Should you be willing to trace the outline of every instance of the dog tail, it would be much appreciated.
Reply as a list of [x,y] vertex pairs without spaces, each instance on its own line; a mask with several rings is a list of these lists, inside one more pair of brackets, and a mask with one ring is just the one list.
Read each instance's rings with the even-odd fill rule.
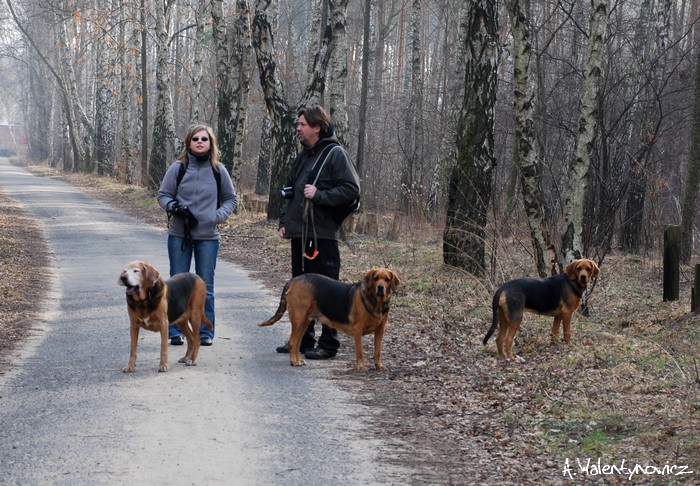
[[483,340],[483,344],[486,345],[488,341],[497,328],[499,319],[498,316],[498,305],[500,297],[500,291],[497,291],[493,299],[492,307],[493,311],[492,324],[490,328],[486,334]]
[[287,300],[286,296],[287,292],[290,282],[288,281],[285,285],[282,292],[280,300],[279,306],[275,314],[269,319],[263,322],[258,324],[258,326],[268,326],[272,325],[281,319],[285,312],[287,308]]
[[202,317],[202,321],[209,329],[214,330],[214,324],[211,322],[209,320],[206,315],[203,315]]

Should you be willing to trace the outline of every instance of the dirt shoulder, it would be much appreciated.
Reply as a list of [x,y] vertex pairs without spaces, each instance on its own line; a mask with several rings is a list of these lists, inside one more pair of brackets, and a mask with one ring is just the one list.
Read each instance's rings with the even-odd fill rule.
[[[335,358],[348,361],[348,368],[335,374],[364,403],[378,410],[375,430],[367,432],[396,445],[395,454],[386,454],[383,460],[401,464],[417,471],[408,484],[445,484],[564,483],[572,477],[604,480],[611,484],[628,482],[619,465],[685,466],[695,474],[674,476],[668,469],[663,482],[700,483],[700,316],[688,312],[690,268],[683,268],[681,302],[661,303],[661,270],[657,257],[609,256],[601,266],[601,276],[590,300],[591,316],[575,315],[573,345],[545,345],[551,318],[528,316],[521,327],[515,349],[523,362],[505,363],[496,358],[494,342],[485,347],[480,343],[490,322],[490,297],[497,282],[476,278],[441,264],[439,230],[413,223],[398,243],[351,233],[341,248],[343,281],[357,281],[371,266],[387,266],[397,271],[403,282],[395,298],[383,352],[387,372],[356,373],[352,367],[352,342],[343,339],[344,353]],[[41,287],[42,270],[49,262],[37,227],[10,201],[0,199],[12,211],[0,217],[0,278],[3,285],[0,350],[12,345],[26,334]],[[288,244],[275,236],[276,225],[262,215],[241,210],[223,230],[221,257],[241,265],[272,290],[279,291],[288,276]],[[165,225],[165,216],[148,191],[85,175],[63,175],[59,177],[130,215],[151,224]],[[518,254],[520,245],[516,240],[500,260],[497,281],[525,274],[527,257]],[[593,464],[619,466],[614,474],[595,476],[595,469],[581,469],[589,458]],[[660,477],[637,471],[632,477],[635,484],[656,484]],[[30,170],[59,178],[50,169],[34,167]],[[371,353],[372,344],[369,336],[364,343],[366,354]],[[380,231],[383,235],[389,222],[383,222]]]
[[21,206],[0,191],[0,205],[3,209],[0,213],[0,297],[0,361],[0,374],[4,373],[6,364],[2,358],[32,331],[37,310],[47,292],[48,267],[50,260],[46,244],[41,231],[35,220],[28,215]]

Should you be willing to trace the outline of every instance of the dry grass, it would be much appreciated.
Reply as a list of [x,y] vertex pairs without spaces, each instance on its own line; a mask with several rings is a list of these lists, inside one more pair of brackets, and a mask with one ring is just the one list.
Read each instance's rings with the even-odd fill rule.
[[[28,216],[21,206],[0,191],[0,205],[3,209],[0,213],[0,357],[26,336],[32,327],[37,308],[46,294],[46,281],[49,258],[47,253],[48,249],[42,238],[42,233],[36,222]],[[0,374],[3,367],[0,363]]]
[[[375,435],[392,446],[382,453],[383,460],[407,466],[416,473],[405,481],[411,484],[464,484],[466,479],[484,484],[564,483],[566,459],[587,458],[607,464],[687,465],[695,474],[686,477],[634,475],[634,484],[676,484],[700,483],[700,315],[688,313],[692,269],[683,268],[680,302],[664,303],[661,298],[662,271],[658,255],[639,257],[610,254],[601,266],[601,274],[590,300],[590,316],[575,315],[572,346],[546,344],[551,319],[526,315],[514,350],[524,358],[523,363],[505,363],[497,359],[494,342],[485,347],[480,343],[490,323],[490,301],[493,288],[507,278],[523,275],[529,268],[521,243],[503,241],[493,282],[441,264],[440,231],[423,224],[414,224],[397,243],[353,234],[341,248],[343,281],[357,281],[371,266],[388,266],[398,272],[403,283],[395,298],[384,348],[385,373],[370,371],[361,375],[352,370],[352,342],[343,340],[345,350],[333,363],[334,376],[356,391],[357,398],[377,410]],[[221,256],[249,269],[256,278],[277,292],[289,275],[289,244],[276,238],[276,224],[267,222],[263,215],[240,211],[223,231]],[[149,223],[164,224],[165,216],[146,190],[91,177],[70,175],[68,181]],[[620,474],[592,477],[612,484],[627,483],[627,476]],[[371,349],[369,337],[364,347]]]

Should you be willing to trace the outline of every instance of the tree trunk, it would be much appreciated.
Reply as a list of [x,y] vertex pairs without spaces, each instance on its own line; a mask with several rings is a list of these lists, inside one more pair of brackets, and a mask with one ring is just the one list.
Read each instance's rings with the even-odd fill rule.
[[[628,143],[623,146],[625,151],[631,153],[628,176],[629,180],[629,188],[624,213],[620,227],[620,246],[624,251],[636,254],[640,253],[647,178],[644,168],[644,159],[652,145],[646,141],[642,132],[645,128],[648,116],[640,100],[641,86],[642,81],[645,77],[640,73],[635,73],[631,78],[631,85],[629,91],[632,99],[628,113],[624,120],[625,128],[625,139]],[[652,13],[652,0],[644,0],[640,7],[640,14],[636,28],[633,47],[638,60],[638,65],[642,67],[646,66],[648,44],[647,40],[650,33],[650,24],[649,20]]]
[[[43,53],[33,37],[17,16],[11,0],[6,0],[14,22],[28,41],[36,53],[52,74],[60,90],[63,112],[66,119],[65,127],[69,145],[69,150],[64,150],[63,156],[64,170],[70,171],[75,170],[81,170],[84,164],[84,152],[79,142],[79,128],[75,113],[74,101],[71,96],[75,91],[64,78],[72,79],[68,76],[63,76]],[[62,58],[61,64],[68,70],[72,66],[65,53],[65,38],[67,31],[65,21],[61,23],[61,29],[58,37],[59,54]]]
[[174,117],[170,87],[168,35],[168,27],[170,20],[171,8],[175,0],[167,0],[164,4],[159,3],[156,9],[156,36],[157,40],[156,53],[156,87],[157,97],[156,112],[153,124],[153,131],[152,150],[150,159],[147,186],[152,189],[158,188],[169,164],[174,157],[174,145],[177,138],[174,127]]
[[[449,188],[448,180],[455,166],[457,155],[456,144],[461,105],[463,101],[464,80],[466,75],[464,62],[451,62],[445,61],[447,74],[445,84],[445,96],[446,100],[445,113],[439,153],[439,159],[434,170],[434,174],[427,200],[427,207],[429,211],[434,206],[434,218],[436,218],[440,199],[443,205],[447,195],[445,188]],[[451,49],[445,41],[445,59],[466,59],[466,38],[468,31],[467,25],[469,12],[467,2],[460,2],[459,13],[456,20],[457,29],[455,50]]]
[[[193,79],[190,91],[190,109],[191,111],[190,124],[196,124],[200,123],[200,115],[202,93],[203,61],[203,54],[205,42],[206,22],[208,18],[208,7],[210,3],[208,0],[200,0],[194,12],[196,27],[193,66],[193,71],[192,75]],[[211,5],[221,4],[221,1],[213,0]],[[212,19],[216,18],[212,12]],[[216,34],[217,30],[215,27],[214,31]]]
[[681,211],[681,233],[680,256],[681,262],[687,265],[690,261],[692,250],[693,224],[697,209],[698,184],[700,179],[700,48],[697,48],[696,73],[694,95],[694,106],[693,119],[690,148],[683,200]]
[[[111,79],[107,77],[110,70],[108,66],[112,64],[108,58],[109,52],[106,42],[98,42],[96,50],[96,89],[95,112],[95,161],[97,165],[97,174],[110,177],[114,175],[114,125],[112,121],[112,100],[113,94],[110,87]],[[103,33],[104,26],[97,25]]]
[[516,119],[516,156],[521,178],[524,205],[531,236],[537,271],[542,278],[548,274],[548,263],[547,252],[551,245],[549,235],[549,231],[546,220],[544,198],[540,187],[541,167],[541,159],[533,120],[534,112],[534,88],[532,83],[530,66],[532,47],[529,14],[530,0],[510,0],[506,3],[512,23],[514,63],[514,104]]
[[271,132],[272,126],[269,115],[265,114],[262,125],[260,149],[258,154],[257,173],[255,189],[255,195],[268,196],[270,195],[271,158],[271,152],[272,152],[269,140],[265,135]]
[[139,10],[140,18],[140,32],[141,36],[139,73],[141,82],[139,96],[136,98],[140,100],[139,106],[140,110],[138,134],[141,144],[141,182],[144,183],[149,172],[149,152],[148,137],[147,137],[149,121],[148,97],[148,74],[147,76],[148,60],[147,52],[148,50],[148,40],[146,7],[145,0],[140,0],[140,6]]
[[217,137],[220,150],[220,161],[230,170],[233,166],[233,149],[235,141],[235,128],[238,105],[235,82],[230,69],[234,63],[233,40],[234,34],[228,26],[223,7],[223,0],[212,0],[212,9],[213,29],[216,48],[217,105],[218,111],[217,126]]
[[[279,191],[283,185],[289,170],[296,156],[297,141],[294,129],[296,118],[296,107],[291,107],[285,97],[283,87],[279,78],[273,49],[274,41],[272,25],[268,19],[268,13],[271,9],[273,0],[257,0],[252,32],[252,39],[255,52],[262,90],[267,108],[272,124],[273,149],[272,153],[271,188],[267,216],[269,220],[278,219],[282,212],[284,200],[279,196]],[[304,106],[312,100],[318,100],[325,87],[325,73],[329,62],[330,54],[329,46],[331,39],[330,29],[327,30],[322,43],[314,58],[314,67],[313,72],[299,106]]]
[[411,46],[409,81],[409,94],[408,103],[404,116],[403,165],[401,171],[401,188],[399,198],[399,210],[405,214],[410,214],[413,206],[419,201],[418,192],[417,174],[420,170],[418,166],[420,158],[418,151],[422,145],[418,139],[422,129],[421,119],[422,115],[423,93],[422,86],[423,82],[421,56],[421,0],[412,0],[410,20]]
[[119,0],[119,43],[120,73],[119,108],[121,115],[121,126],[119,130],[120,156],[119,154],[120,163],[124,168],[124,182],[129,185],[135,184],[135,170],[134,161],[132,157],[132,138],[130,135],[130,120],[131,88],[130,77],[127,60],[129,57],[126,38],[127,20],[126,4],[128,0]]
[[369,71],[371,12],[371,0],[363,0],[363,30],[361,74],[360,101],[358,117],[358,141],[356,159],[356,168],[361,182],[364,180],[363,167],[366,136],[368,99],[369,85]]
[[562,269],[568,262],[583,257],[582,239],[583,215],[585,202],[589,181],[589,170],[595,149],[596,134],[598,129],[600,82],[603,72],[603,55],[608,20],[607,7],[607,0],[592,0],[592,9],[590,23],[590,29],[579,112],[579,120],[575,148],[575,157],[569,168],[569,180],[564,211],[564,228],[562,232],[561,262]]
[[47,81],[46,77],[41,75],[42,70],[42,66],[37,63],[32,62],[29,71],[29,84],[30,98],[33,102],[26,108],[35,110],[34,116],[27,117],[30,119],[29,129],[26,134],[29,142],[29,153],[31,159],[38,162],[47,160],[50,155],[50,148],[46,134],[49,133],[50,119],[50,105],[47,101],[48,94],[45,85]]
[[238,188],[241,178],[241,170],[243,163],[243,142],[248,116],[248,112],[250,88],[250,74],[253,69],[252,63],[253,53],[251,42],[250,15],[250,8],[248,0],[238,0],[236,15],[236,47],[241,64],[237,74],[239,90],[238,112],[236,118],[233,158],[233,165],[230,169],[231,176],[234,184]]
[[222,161],[231,175],[235,186],[239,184],[242,161],[242,140],[244,131],[249,91],[250,51],[249,7],[247,0],[237,0],[236,11],[228,24],[224,14],[222,0],[213,0],[213,20],[216,45],[218,92],[218,120],[217,129]]
[[500,57],[499,30],[497,2],[493,0],[474,0],[467,11],[466,58],[466,74],[463,107],[459,121],[457,151],[457,164],[453,170],[449,185],[446,227],[443,234],[443,259],[446,264],[462,268],[475,275],[483,275],[485,268],[485,231],[487,220],[487,208],[490,202],[492,172],[495,166],[494,143],[495,106],[498,83],[498,68]]
[[348,47],[346,13],[349,0],[329,0],[330,6],[330,20],[332,27],[332,53],[330,78],[329,115],[333,121],[336,136],[342,145],[347,148],[348,124],[348,118],[346,96],[346,90],[348,71],[347,65]]

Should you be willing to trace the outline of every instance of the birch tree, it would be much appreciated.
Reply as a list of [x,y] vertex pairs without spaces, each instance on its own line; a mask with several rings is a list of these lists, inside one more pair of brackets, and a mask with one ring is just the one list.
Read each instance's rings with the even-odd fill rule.
[[[195,19],[195,41],[192,78],[193,77],[192,87],[190,91],[191,124],[196,124],[200,123],[200,112],[202,101],[203,54],[205,47],[205,37],[206,23],[208,18],[210,2],[212,6],[212,10],[222,2],[204,0],[200,0],[194,13]],[[216,15],[212,12],[213,25],[216,25]],[[214,26],[214,33],[218,29]]]
[[108,34],[107,12],[99,12],[96,24],[96,45],[97,43],[95,70],[96,89],[95,112],[95,161],[98,175],[114,176],[114,140],[115,128],[112,115],[113,93],[111,88],[114,78],[112,51],[111,47],[112,43]]
[[148,77],[147,73],[148,61],[148,32],[146,0],[140,0],[139,8],[140,32],[140,63],[137,64],[138,68],[137,75],[141,81],[137,95],[137,107],[140,116],[137,117],[139,124],[137,132],[141,148],[140,156],[141,160],[141,171],[142,183],[145,181],[148,173],[149,151],[148,137],[146,135],[149,125],[149,110]]
[[399,202],[399,210],[407,214],[411,211],[411,206],[419,192],[417,177],[417,173],[420,172],[419,162],[422,157],[419,153],[423,145],[419,139],[423,129],[422,125],[423,103],[423,84],[421,50],[421,14],[422,4],[421,0],[412,0],[410,20],[411,43],[408,81],[409,87],[409,94],[408,103],[404,115],[404,134],[403,139],[404,162],[401,174],[401,188]]
[[463,98],[463,87],[465,76],[465,66],[463,62],[448,62],[447,59],[456,59],[460,60],[466,58],[466,42],[468,15],[468,3],[459,1],[459,12],[454,23],[456,27],[455,38],[449,41],[449,27],[451,23],[448,17],[448,28],[446,28],[446,41],[444,46],[446,70],[448,74],[445,77],[445,90],[444,119],[438,159],[435,165],[427,198],[427,212],[433,216],[429,219],[434,221],[438,215],[439,199],[445,200],[446,191],[440,187],[448,187],[444,182],[449,178],[455,165],[457,154],[456,144],[461,105]]
[[282,187],[287,174],[296,155],[297,140],[294,128],[296,120],[297,108],[306,105],[313,100],[318,100],[325,87],[325,74],[330,58],[330,49],[331,35],[330,26],[326,29],[322,43],[314,58],[314,69],[301,100],[297,105],[293,106],[287,101],[279,75],[274,55],[274,36],[268,16],[273,0],[257,0],[253,24],[253,45],[255,52],[262,90],[265,98],[265,102],[272,124],[272,155],[271,188],[267,216],[269,220],[278,219],[281,214],[284,200],[280,198],[276,189]]
[[363,0],[363,25],[362,56],[360,82],[360,96],[358,130],[357,152],[355,160],[357,172],[362,183],[364,175],[363,169],[366,140],[367,117],[369,84],[369,68],[370,46],[371,8],[371,0]]
[[524,205],[531,237],[537,272],[542,277],[546,277],[548,264],[547,251],[550,246],[549,234],[544,207],[544,198],[540,187],[541,161],[533,119],[534,115],[534,88],[531,77],[531,58],[532,46],[529,14],[530,0],[508,0],[506,4],[511,20],[513,39],[514,73],[514,107],[516,119],[516,157],[520,172]]
[[120,85],[118,101],[121,115],[121,126],[118,134],[119,144],[121,148],[119,158],[120,162],[124,167],[124,182],[129,185],[134,184],[136,176],[132,148],[134,147],[130,133],[130,107],[132,102],[131,95],[132,91],[131,86],[131,78],[129,73],[130,59],[129,51],[127,43],[127,14],[128,0],[119,0],[119,16],[118,39],[119,67],[119,79]]
[[253,51],[251,43],[250,5],[248,0],[238,0],[235,20],[237,47],[241,61],[241,66],[238,72],[238,81],[240,94],[238,108],[238,114],[236,118],[236,124],[234,128],[235,138],[233,157],[233,165],[230,170],[234,183],[238,186],[240,182],[243,159],[243,142],[247,124],[250,93],[250,81],[253,70]]
[[348,0],[328,0],[330,5],[330,17],[332,40],[332,47],[330,77],[329,110],[329,114],[334,124],[336,136],[343,146],[347,146],[348,132],[348,119],[346,93],[346,89],[348,73],[347,62],[348,43],[347,34],[347,12]]
[[[25,24],[19,17],[11,0],[6,0],[13,19],[15,23],[35,52],[52,75],[59,89],[61,97],[63,111],[66,121],[65,128],[70,151],[64,154],[64,170],[83,170],[86,151],[81,139],[79,121],[76,110],[82,112],[82,107],[75,97],[76,90],[74,85],[75,79],[72,75],[72,65],[66,53],[67,20],[60,21],[58,27],[60,32],[56,41],[59,47],[59,54],[62,60],[60,64],[67,71],[63,72],[44,54],[43,50],[30,31],[30,27]],[[83,113],[79,120],[87,121],[87,117]],[[88,123],[88,132],[92,132],[91,127]]]
[[212,5],[213,26],[216,42],[216,66],[218,89],[217,100],[218,112],[217,129],[221,152],[221,159],[231,174],[234,184],[238,185],[240,179],[243,129],[245,122],[245,114],[249,89],[249,77],[251,53],[250,49],[249,8],[247,0],[238,0],[235,5],[235,13],[229,17],[231,22],[227,22],[222,0],[213,0]]
[[598,124],[598,108],[600,92],[599,84],[603,73],[603,53],[605,46],[605,37],[608,21],[607,0],[591,0],[591,13],[586,62],[584,67],[582,91],[579,107],[579,117],[574,159],[569,168],[569,179],[564,210],[564,228],[562,232],[561,263],[562,269],[568,262],[583,257],[582,239],[583,214],[589,179],[589,171],[594,151]]
[[170,88],[169,57],[169,38],[168,31],[172,10],[175,0],[167,0],[158,4],[155,9],[156,33],[156,93],[157,97],[156,110],[153,126],[152,148],[148,171],[147,186],[153,189],[158,188],[170,161],[174,158],[175,144],[178,139],[174,126],[174,117],[172,99]]

